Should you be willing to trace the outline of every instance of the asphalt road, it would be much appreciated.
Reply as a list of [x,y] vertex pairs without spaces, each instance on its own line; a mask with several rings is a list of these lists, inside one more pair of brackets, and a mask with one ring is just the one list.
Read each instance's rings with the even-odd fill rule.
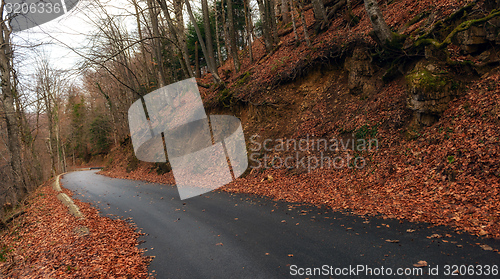
[[[402,222],[373,217],[366,218],[347,213],[333,212],[328,209],[274,201],[254,196],[213,192],[183,201],[179,199],[177,189],[173,186],[110,178],[95,173],[98,171],[80,171],[63,175],[62,186],[74,191],[74,198],[90,202],[100,209],[102,215],[129,217],[146,234],[140,247],[147,249],[146,255],[156,256],[148,269],[159,278],[451,278],[452,271],[465,272],[460,278],[497,278],[494,265],[500,266],[500,254],[494,251],[487,251],[479,246],[485,244],[495,249],[500,249],[500,241],[473,237],[467,234],[456,234],[451,229],[443,227],[429,228],[428,224]],[[428,263],[428,267],[414,268],[414,264],[422,260]],[[325,276],[306,276],[307,271],[325,274]],[[406,272],[412,275],[397,276],[396,272]],[[420,269],[424,276],[413,276]],[[435,274],[437,266],[437,275],[429,276],[430,268]],[[394,276],[385,276],[391,271]],[[431,237],[437,233],[442,237]],[[488,269],[491,276],[485,276]],[[473,270],[468,265],[475,265]],[[306,268],[320,268],[315,270]]]

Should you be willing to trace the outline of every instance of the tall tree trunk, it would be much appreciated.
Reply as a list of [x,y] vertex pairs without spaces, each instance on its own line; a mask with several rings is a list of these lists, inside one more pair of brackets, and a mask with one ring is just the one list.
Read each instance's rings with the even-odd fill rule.
[[238,57],[238,51],[236,41],[236,34],[234,26],[234,14],[232,6],[232,0],[227,0],[228,23],[229,31],[230,45],[231,51],[231,55],[233,59],[234,69],[235,67],[235,72],[239,72],[240,68],[240,65]]
[[327,16],[325,8],[323,3],[322,0],[311,0],[312,5],[314,12],[315,19],[319,21],[322,21],[327,19]]
[[160,88],[166,85],[166,78],[165,73],[163,67],[163,60],[161,46],[160,34],[158,26],[158,15],[156,7],[154,4],[153,0],[147,0],[147,4],[149,9],[149,14],[151,22],[154,39],[153,40],[153,45],[158,72],[158,82]]
[[300,41],[299,40],[297,31],[296,22],[294,16],[294,10],[293,0],[289,0],[290,2],[290,6],[291,10],[290,12],[293,28],[293,30],[296,42]]
[[271,52],[274,48],[272,35],[271,24],[269,18],[268,0],[256,0],[258,4],[261,19],[264,42],[266,49],[267,52]]
[[[200,31],[193,14],[189,0],[185,0],[186,5],[188,13],[195,29],[203,53],[205,57],[208,57],[207,50]],[[217,69],[209,60],[207,60],[207,64],[210,72],[211,72],[215,82],[220,84],[221,80],[219,76],[218,77]]]
[[[25,184],[22,166],[21,143],[19,136],[19,131],[17,113],[15,109],[16,91],[12,86],[11,79],[12,71],[13,71],[11,63],[12,51],[10,43],[10,37],[11,31],[7,26],[6,21],[2,21],[0,24],[0,57],[1,91],[0,96],[4,112],[8,138],[8,147],[11,155],[10,160],[13,176],[13,187],[14,191],[13,196],[13,203],[18,199],[23,198],[27,193],[27,189]],[[3,5],[1,8],[1,12],[3,12]],[[2,6],[4,3],[2,0]]]
[[365,8],[368,16],[372,24],[373,31],[379,44],[384,45],[393,40],[393,34],[384,19],[380,9],[378,5],[377,0],[364,0]]
[[203,20],[205,32],[205,37],[206,41],[207,53],[208,57],[204,57],[208,60],[206,61],[210,60],[211,63],[216,70],[217,68],[217,64],[215,59],[215,55],[213,47],[213,43],[211,31],[211,27],[210,22],[208,5],[207,0],[201,0],[202,8]]
[[291,20],[289,7],[288,6],[288,0],[281,0],[281,10],[282,20],[284,25],[288,24]]
[[63,165],[62,172],[63,173],[67,172],[67,168],[66,153],[64,144],[61,145],[62,149],[62,157],[63,163],[62,161]]
[[141,48],[141,52],[145,69],[146,70],[146,74],[148,77],[150,73],[149,64],[146,57],[145,43],[143,40],[142,28],[140,18],[139,8],[140,8],[138,3],[137,0],[132,0],[135,9],[136,17],[136,21],[138,32],[139,38],[141,42],[140,44]]
[[306,42],[309,47],[311,47],[311,43],[309,38],[308,33],[306,21],[304,15],[304,10],[302,2],[302,0],[298,0],[299,6],[300,8],[299,15],[301,19],[304,33],[304,37]]
[[221,65],[223,64],[223,60],[220,43],[219,24],[218,19],[219,15],[219,11],[217,8],[216,4],[217,0],[214,0],[215,18],[215,25],[216,39],[215,37],[217,48],[217,53],[219,65]]
[[63,157],[61,141],[60,137],[59,124],[59,115],[58,106],[56,105],[55,109],[55,113],[56,117],[54,123],[54,128],[56,149],[58,161],[58,173],[62,173],[65,172],[64,157]]
[[190,64],[187,47],[186,38],[183,30],[184,30],[182,11],[182,4],[184,0],[174,0],[174,8],[176,16],[176,20],[182,23],[175,26],[173,23],[165,0],[157,0],[162,10],[171,34],[173,35],[179,47],[179,50],[184,60],[185,65],[185,69],[187,72],[189,77],[193,77],[195,76]]
[[97,87],[100,93],[103,95],[107,102],[113,126],[113,140],[115,148],[117,145],[118,147],[118,138],[117,140],[118,135],[118,131],[117,122],[115,116],[115,109],[110,97],[107,93],[104,92],[102,88],[98,82],[96,82]]
[[[52,102],[49,90],[50,90],[49,84],[46,84],[47,88],[45,89],[43,93],[44,95],[46,110],[48,126],[48,137],[47,146],[48,150],[51,160],[51,167],[52,177],[55,177],[57,175],[56,162],[56,155],[54,151],[54,123],[53,119],[54,119],[53,115]],[[46,77],[46,82],[49,82],[48,77]]]
[[251,13],[249,5],[249,0],[243,0],[244,4],[245,20],[246,30],[246,34],[248,49],[250,63],[254,62],[253,61],[253,57],[252,42],[251,35],[253,27],[253,25],[251,17]]
[[229,58],[230,54],[230,42],[228,28],[228,22],[225,15],[226,13],[226,9],[224,4],[224,0],[221,0],[221,5],[222,9],[221,13],[222,17],[222,25],[223,29],[224,45],[226,50],[227,58]]
[[274,0],[266,0],[268,1],[269,19],[271,30],[272,31],[273,45],[275,45],[279,43],[279,39],[277,29],[276,15],[275,2]]
[[198,42],[196,40],[195,45],[195,72],[196,78],[201,78],[201,74],[199,60],[198,46]]

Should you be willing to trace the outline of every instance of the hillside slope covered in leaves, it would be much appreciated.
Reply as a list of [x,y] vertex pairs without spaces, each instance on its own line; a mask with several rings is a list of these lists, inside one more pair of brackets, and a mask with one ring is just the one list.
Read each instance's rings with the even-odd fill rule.
[[[383,1],[380,6],[386,22],[397,35],[393,43],[383,47],[370,36],[371,26],[362,1],[352,1],[352,12],[359,23],[341,9],[325,31],[318,30],[311,8],[305,15],[311,42],[309,46],[284,26],[280,29],[280,42],[273,52],[267,54],[260,39],[253,43],[254,62],[250,62],[245,51],[240,52],[242,66],[236,74],[229,59],[218,71],[226,86],[213,84],[210,73],[198,80],[207,113],[235,115],[241,119],[250,158],[250,167],[244,175],[222,189],[226,191],[263,195],[292,202],[305,202],[340,210],[351,210],[360,214],[380,214],[386,218],[396,218],[442,224],[485,237],[500,237],[500,128],[499,82],[500,76],[499,3],[495,1],[418,1],[403,0],[399,1]],[[112,176],[166,183],[174,183],[168,165],[139,162],[134,156],[129,141],[125,141],[107,157],[108,164],[103,173]],[[292,167],[283,166],[283,158],[294,157],[301,158],[343,158],[344,166],[296,164]],[[326,140],[330,142],[374,142],[365,148],[349,145],[339,145],[335,148],[298,148],[292,144],[300,140],[316,143]],[[363,166],[347,163],[349,158],[362,162]],[[280,147],[279,142],[285,142],[287,148]],[[264,150],[263,145],[266,139],[270,140]],[[298,33],[303,32],[302,26],[298,26]]]

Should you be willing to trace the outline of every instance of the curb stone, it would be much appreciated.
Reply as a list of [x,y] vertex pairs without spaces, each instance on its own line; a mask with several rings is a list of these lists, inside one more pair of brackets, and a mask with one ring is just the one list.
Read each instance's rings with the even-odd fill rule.
[[[62,203],[68,207],[69,213],[76,217],[81,219],[85,219],[84,215],[81,213],[78,207],[67,194],[63,193],[58,193],[57,197]],[[52,185],[53,189],[57,192],[61,192],[62,190],[60,186],[60,177],[65,174],[59,174],[55,179],[55,180]]]
[[60,186],[60,181],[59,183],[60,177],[60,176],[64,174],[60,174],[60,175],[56,176],[55,180],[52,185],[53,189],[58,192],[61,192],[62,190]]

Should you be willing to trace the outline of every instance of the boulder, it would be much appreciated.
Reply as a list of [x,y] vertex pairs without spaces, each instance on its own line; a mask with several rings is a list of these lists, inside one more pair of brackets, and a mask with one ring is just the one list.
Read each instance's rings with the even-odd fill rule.
[[414,69],[406,76],[408,97],[407,102],[408,107],[415,112],[416,119],[420,125],[431,126],[447,108],[450,101],[461,93],[461,83],[453,79],[453,77],[438,65],[426,60],[424,60],[417,63]]
[[500,17],[499,17],[491,19],[487,22],[486,22],[484,27],[486,35],[486,39],[491,42],[493,42],[498,45],[500,45]]
[[371,58],[367,52],[362,48],[356,48],[353,53],[352,57],[346,59],[345,68],[348,72],[348,88],[350,93],[356,95],[364,93],[368,93],[372,91],[375,87],[371,79],[374,73],[373,66],[371,62]]
[[488,43],[487,37],[487,33],[484,26],[472,26],[468,29],[458,33],[457,36],[458,42],[460,42],[460,46],[462,50],[468,53],[474,53],[478,51],[481,47],[481,45]]
[[482,46],[488,46],[493,43],[494,44],[500,45],[500,16],[495,18],[491,19],[485,23],[477,26],[472,26],[468,29],[458,33],[453,41],[458,44],[464,52],[472,54],[482,50]]

